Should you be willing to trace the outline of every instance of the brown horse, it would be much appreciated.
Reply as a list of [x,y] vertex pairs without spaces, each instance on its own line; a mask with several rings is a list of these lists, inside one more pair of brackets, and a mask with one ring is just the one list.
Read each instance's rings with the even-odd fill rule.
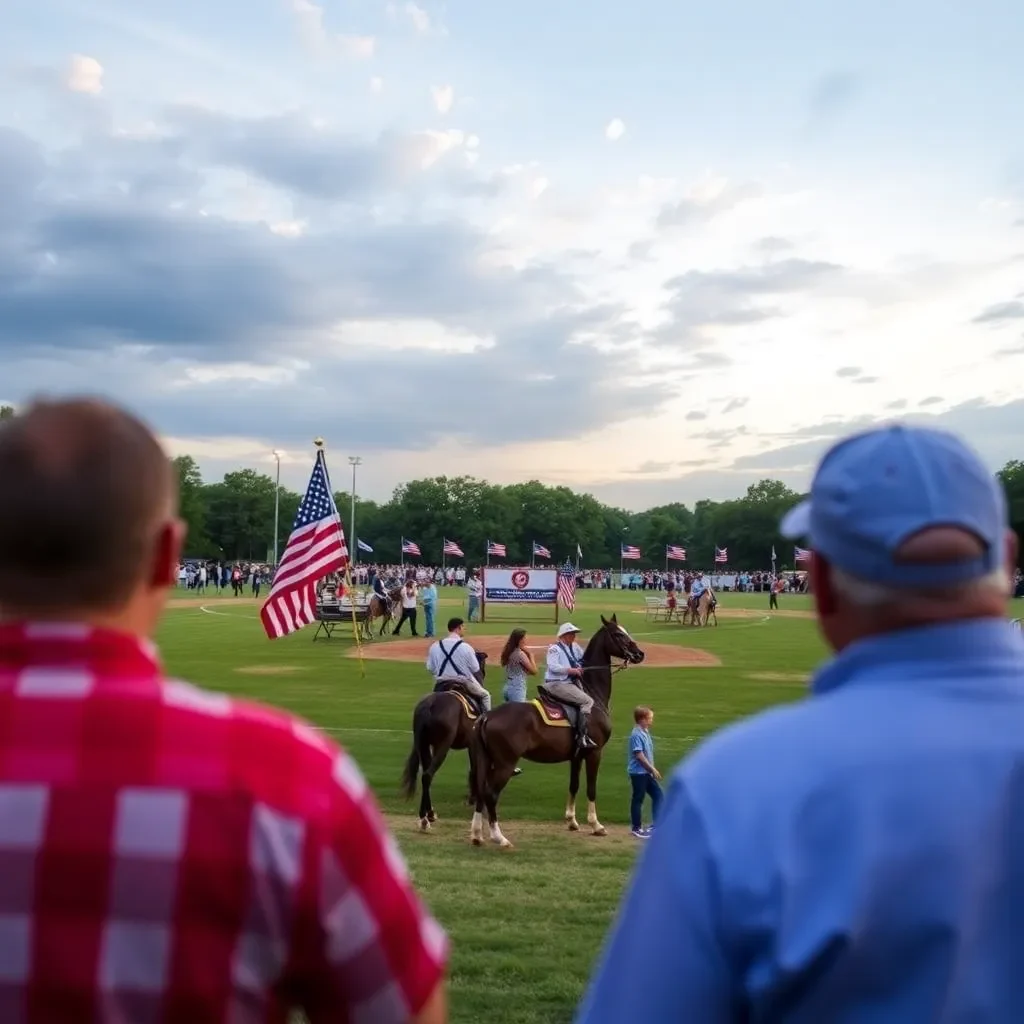
[[709,616],[714,620],[714,626],[718,626],[716,611],[717,600],[711,591],[706,590],[701,593],[695,605],[689,597],[681,621],[684,626],[688,621],[691,626],[708,626]]
[[363,635],[368,639],[373,639],[373,624],[377,618],[381,617],[382,621],[378,636],[383,636],[396,617],[396,612],[400,610],[402,589],[398,587],[387,591],[390,607],[374,592],[371,596],[367,606],[366,618],[363,622]]
[[[421,832],[430,831],[430,824],[438,818],[431,801],[431,784],[451,749],[459,750],[468,749],[471,734],[478,720],[479,714],[474,699],[456,687],[443,692],[433,692],[422,698],[415,708],[413,718],[413,745],[402,776],[402,787],[406,798],[411,797],[415,792],[418,771],[422,770],[421,795],[419,814]],[[486,674],[487,653],[477,653],[479,669],[475,677],[483,686]]]
[[570,762],[570,780],[565,819],[571,831],[579,831],[575,808],[580,779],[581,764],[585,762],[588,802],[587,821],[594,835],[607,835],[596,815],[597,781],[603,750],[611,736],[610,703],[612,684],[612,658],[622,659],[622,667],[643,662],[645,655],[613,615],[610,621],[601,616],[602,626],[588,643],[583,659],[580,685],[595,701],[589,721],[589,735],[597,746],[580,751],[565,706],[547,698],[543,717],[540,702],[506,703],[482,716],[470,738],[471,782],[475,803],[471,834],[474,845],[483,845],[483,808],[487,808],[491,839],[501,847],[512,847],[498,825],[496,805],[520,758],[540,763]]

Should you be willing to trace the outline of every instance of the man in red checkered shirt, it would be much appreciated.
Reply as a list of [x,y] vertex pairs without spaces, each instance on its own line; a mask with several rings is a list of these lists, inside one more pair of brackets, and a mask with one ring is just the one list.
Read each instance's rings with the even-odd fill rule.
[[300,1007],[314,1024],[439,1024],[447,1020],[444,984],[447,938],[419,901],[358,766],[341,750],[306,724],[282,712],[165,679],[151,641],[175,575],[185,530],[177,517],[173,469],[151,433],[134,418],[99,402],[39,404],[0,426],[0,1004],[2,1024],[54,1022],[285,1022]]

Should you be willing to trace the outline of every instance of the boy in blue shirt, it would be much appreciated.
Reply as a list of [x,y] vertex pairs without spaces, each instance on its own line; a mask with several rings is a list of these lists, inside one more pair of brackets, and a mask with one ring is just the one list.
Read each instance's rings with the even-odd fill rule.
[[[634,709],[635,726],[629,737],[627,768],[632,788],[632,796],[630,810],[632,835],[637,838],[649,838],[659,813],[663,796],[662,790],[658,783],[662,776],[654,765],[654,749],[650,730],[655,715],[650,707],[639,706]],[[642,826],[642,810],[644,798],[649,795],[652,803],[652,826],[646,830]]]

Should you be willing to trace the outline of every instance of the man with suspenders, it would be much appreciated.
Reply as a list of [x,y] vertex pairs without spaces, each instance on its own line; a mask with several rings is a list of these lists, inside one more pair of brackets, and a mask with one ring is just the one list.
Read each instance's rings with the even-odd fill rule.
[[476,653],[470,644],[463,639],[464,620],[455,616],[447,623],[448,635],[445,639],[436,641],[430,647],[426,661],[426,667],[437,682],[452,680],[458,680],[467,692],[480,700],[484,712],[491,710],[491,697],[487,689],[477,681],[476,674],[480,669]]

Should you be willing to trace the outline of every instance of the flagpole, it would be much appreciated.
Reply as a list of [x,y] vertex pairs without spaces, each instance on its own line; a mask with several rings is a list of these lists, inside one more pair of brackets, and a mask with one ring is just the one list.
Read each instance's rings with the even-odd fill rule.
[[531,542],[531,568],[535,568],[536,547],[535,542]]
[[[351,551],[344,567],[344,578],[347,591],[349,595],[352,620],[357,649],[361,677],[365,677],[365,666],[363,660],[360,632],[360,625],[356,616],[355,601],[355,594],[350,570],[351,564]],[[326,464],[325,443],[321,437],[317,437],[313,442],[317,453],[316,457],[318,461],[322,461],[324,476],[327,483],[327,489],[332,505],[334,505],[333,493]],[[354,536],[350,541],[354,543]],[[336,506],[334,510],[337,515]]]
[[668,565],[669,561],[668,554],[668,547],[666,544],[665,557],[665,571],[667,575],[668,569]]
[[404,571],[404,537],[401,538],[400,553],[400,565]]

